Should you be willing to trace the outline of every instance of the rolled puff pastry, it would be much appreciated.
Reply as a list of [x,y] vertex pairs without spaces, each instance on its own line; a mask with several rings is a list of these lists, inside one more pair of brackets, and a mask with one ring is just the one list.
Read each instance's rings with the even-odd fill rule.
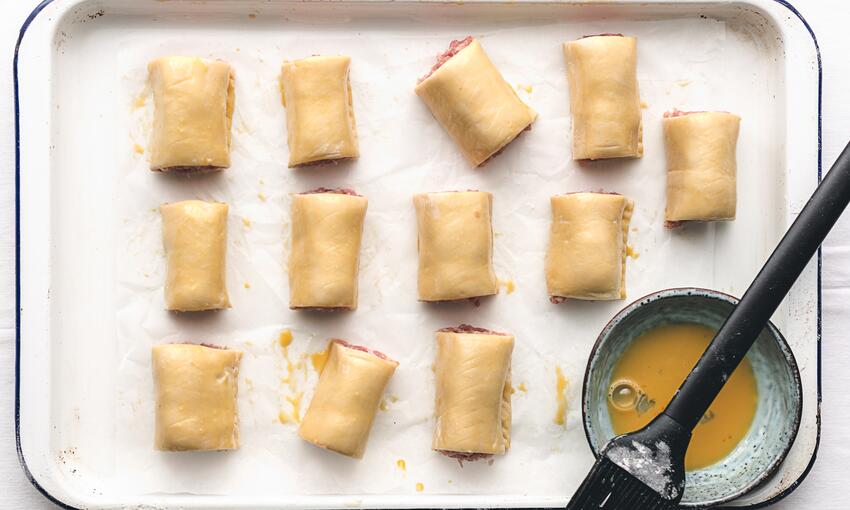
[[158,171],[196,172],[230,167],[231,128],[234,105],[234,76],[230,65],[221,61],[211,61],[194,57],[172,56],[157,59],[150,62],[148,68],[154,103],[154,119],[150,152],[151,156],[150,169]]
[[349,75],[350,58],[345,56],[318,56],[283,63],[281,81],[286,109],[288,145],[290,150],[289,167],[345,158],[358,158],[359,152]]
[[628,157],[641,157],[643,153],[641,110],[637,79],[637,38],[615,35],[589,36],[563,45],[567,68],[572,124],[572,154],[574,160]]
[[189,200],[180,202],[162,205],[160,209],[162,218],[164,244],[167,258],[165,293],[166,309],[176,311],[197,311],[230,308],[230,304],[227,291],[225,271],[226,263],[227,227],[228,205],[223,203],[206,202],[198,200]]
[[686,221],[733,220],[736,215],[736,148],[739,131],[740,117],[727,112],[696,112],[676,115],[664,117],[663,124],[668,171],[667,176],[667,203],[665,217],[667,221]]
[[457,144],[467,159],[475,166],[481,165],[530,126],[537,116],[536,112],[521,101],[512,87],[504,79],[475,38],[468,45],[452,56],[416,86],[415,92],[426,104],[434,116]]
[[152,350],[152,363],[156,397],[155,449],[167,451],[202,450],[223,450],[239,448],[237,401],[237,388],[238,372],[242,353],[237,351],[191,344],[155,345]]
[[466,326],[438,331],[436,335],[437,349],[436,370],[436,424],[432,447],[437,451],[460,454],[505,454],[510,445],[511,405],[511,356],[514,343],[514,336]]
[[491,295],[498,293],[498,283],[492,266],[493,234],[491,221],[492,209],[492,195],[485,191],[423,193],[413,196],[417,216],[419,261],[418,272],[418,293],[420,301],[444,301]]
[[574,193],[551,197],[552,217],[549,245],[546,256],[545,267],[548,293],[553,297],[589,300],[607,300],[622,299],[626,298],[625,273],[626,249],[629,225],[634,203],[622,195],[601,193]]
[[362,458],[373,420],[377,412],[382,394],[398,363],[377,352],[339,340],[332,340],[328,360],[321,373],[313,398],[298,430],[300,437],[320,447],[356,458]]
[[293,196],[291,252],[289,264],[290,308],[338,308],[353,309],[357,308],[359,259],[361,240],[367,204],[365,197],[331,191],[300,194]]

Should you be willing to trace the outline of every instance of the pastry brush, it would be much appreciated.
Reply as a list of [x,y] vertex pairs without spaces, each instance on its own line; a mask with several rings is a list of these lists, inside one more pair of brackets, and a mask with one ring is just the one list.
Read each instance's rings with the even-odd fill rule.
[[641,430],[614,438],[606,445],[592,469],[567,506],[567,510],[627,510],[674,509],[681,499],[685,488],[685,455],[694,428],[752,345],[850,201],[850,144],[848,144],[782,239],[735,308],[717,332],[714,338],[663,412]]

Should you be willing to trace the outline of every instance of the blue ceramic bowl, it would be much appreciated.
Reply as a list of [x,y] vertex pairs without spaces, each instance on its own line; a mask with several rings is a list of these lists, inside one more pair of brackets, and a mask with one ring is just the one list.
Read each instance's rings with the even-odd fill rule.
[[[800,424],[802,408],[802,387],[796,361],[785,339],[773,324],[769,324],[761,334],[748,355],[756,377],[758,393],[757,411],[749,431],[732,453],[714,465],[687,473],[682,507],[703,508],[728,502],[749,492],[771,476],[784,459],[793,443]],[[657,326],[672,323],[697,323],[718,329],[739,300],[731,296],[711,290],[694,288],[667,289],[647,296],[625,307],[602,330],[590,355],[583,386],[583,419],[586,436],[595,455],[614,436],[607,405],[607,395],[613,368],[627,346],[642,333]]]

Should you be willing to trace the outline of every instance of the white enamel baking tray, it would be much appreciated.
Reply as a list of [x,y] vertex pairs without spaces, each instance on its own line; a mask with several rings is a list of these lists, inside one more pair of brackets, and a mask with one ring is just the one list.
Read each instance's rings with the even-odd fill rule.
[[[42,3],[22,26],[16,60],[18,280],[17,426],[20,460],[32,482],[52,501],[76,508],[563,507],[593,461],[581,429],[579,381],[597,332],[625,302],[548,304],[541,270],[551,193],[600,188],[629,194],[638,204],[629,243],[639,255],[628,262],[628,301],[661,288],[689,285],[710,287],[739,296],[820,180],[820,64],[814,35],[793,7],[781,1],[480,1],[54,0]],[[514,372],[514,438],[510,454],[491,463],[458,465],[431,452],[433,329],[463,321],[516,333]],[[154,55],[184,53],[228,60],[237,70],[233,167],[221,175],[190,180],[150,174],[143,153],[150,124],[150,101],[145,99],[145,62]],[[353,462],[303,444],[277,414],[292,411],[285,399],[294,388],[307,403],[316,374],[304,367],[297,389],[281,383],[288,370],[275,336],[284,327],[296,332],[290,355],[297,363],[332,335],[369,343],[402,361],[388,391],[388,411],[379,413],[365,459]],[[239,452],[173,455],[152,451],[152,390],[149,372],[149,345],[170,340],[214,341],[244,350],[239,399],[243,445]],[[481,170],[470,169],[412,92],[414,82],[452,38],[478,35],[506,78],[541,115],[534,128]],[[318,186],[353,186],[370,198],[361,275],[361,307],[356,313],[327,316],[288,311],[285,266],[289,194]],[[622,32],[639,36],[639,77],[644,109],[646,157],[638,161],[579,164],[570,161],[568,103],[560,43],[589,33]],[[426,306],[415,301],[415,233],[410,195],[417,191],[468,188],[495,192],[496,271],[517,288],[476,306]],[[664,169],[660,116],[672,107],[729,109],[743,115],[739,159],[739,217],[733,224],[694,226],[672,233],[662,228]],[[316,53],[345,53],[353,56],[352,81],[363,158],[353,164],[295,172],[286,168],[285,120],[275,84],[280,61]],[[178,320],[162,311],[162,257],[156,208],[162,202],[192,197],[227,200],[231,205],[228,279],[234,310]],[[820,394],[820,258],[803,275],[773,319],[791,344],[801,370],[805,398],[802,426],[790,455],[774,477],[735,506],[760,507],[788,495],[809,472],[818,446]],[[556,365],[570,382],[565,426],[554,424]]]

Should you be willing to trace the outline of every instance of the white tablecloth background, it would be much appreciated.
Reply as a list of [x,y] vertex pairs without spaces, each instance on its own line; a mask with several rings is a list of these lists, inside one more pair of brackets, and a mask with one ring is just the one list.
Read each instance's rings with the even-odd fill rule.
[[[817,508],[823,510],[844,510],[850,507],[848,468],[850,464],[850,437],[846,425],[850,418],[850,346],[850,213],[846,213],[825,244],[823,272],[823,417],[822,440],[817,463],[802,486],[782,502],[772,507],[776,510]],[[13,415],[14,397],[14,178],[14,133],[12,77],[12,58],[19,27],[39,0],[0,0],[0,112],[0,508],[56,508],[34,489],[25,478],[16,458]],[[846,28],[850,22],[850,8],[846,0],[796,0],[796,5],[815,31],[822,51],[824,74],[823,117],[823,158],[825,167],[829,166],[850,138],[850,56],[850,44],[846,36]]]

